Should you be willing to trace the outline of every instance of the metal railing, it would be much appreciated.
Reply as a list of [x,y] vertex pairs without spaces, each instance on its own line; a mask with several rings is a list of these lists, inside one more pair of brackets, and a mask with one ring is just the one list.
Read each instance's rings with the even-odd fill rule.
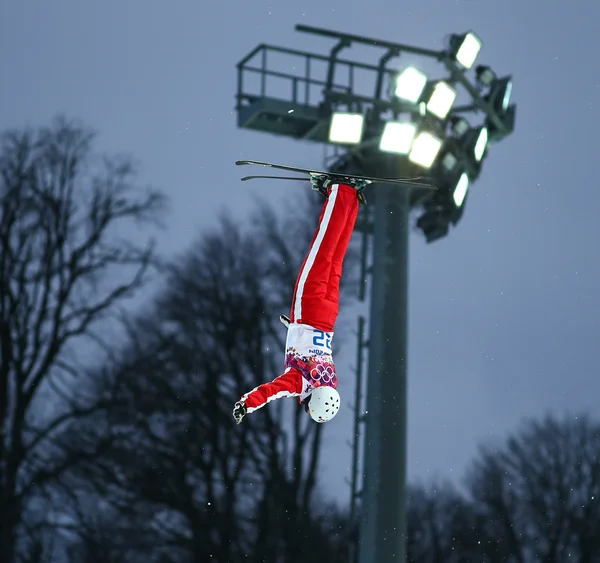
[[[351,98],[355,100],[362,98],[366,101],[372,101],[372,97],[356,95],[354,91],[356,86],[356,70],[374,72],[378,78],[376,82],[380,83],[387,78],[391,79],[394,71],[363,63],[264,44],[261,44],[237,64],[238,81],[237,100],[237,108],[241,107],[245,102],[250,103],[260,98],[282,99],[302,106],[318,107],[323,100],[323,96],[331,102],[344,103]],[[290,84],[287,97],[279,88],[276,92],[269,88],[270,79],[282,79]],[[270,54],[284,55],[290,58],[282,70],[273,70]],[[260,80],[258,88],[250,92],[247,86],[249,75],[258,75]],[[326,71],[321,73],[314,68],[317,62],[326,64]],[[346,77],[341,83],[334,80],[340,75]],[[295,74],[286,69],[303,69]],[[315,96],[311,95],[314,90]]]

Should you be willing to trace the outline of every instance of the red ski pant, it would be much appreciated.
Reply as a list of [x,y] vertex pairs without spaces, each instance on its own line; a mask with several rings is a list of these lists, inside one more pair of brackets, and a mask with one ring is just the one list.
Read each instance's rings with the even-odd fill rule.
[[358,200],[355,188],[342,184],[335,184],[329,188],[329,196],[324,205],[319,220],[319,224],[308,253],[302,265],[295,286],[290,316],[292,322],[309,325],[327,332],[332,332],[339,312],[339,294],[343,263],[355,224],[358,213]]

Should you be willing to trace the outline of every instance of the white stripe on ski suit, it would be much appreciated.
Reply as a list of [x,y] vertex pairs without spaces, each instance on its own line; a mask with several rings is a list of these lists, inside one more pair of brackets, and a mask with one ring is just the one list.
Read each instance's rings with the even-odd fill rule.
[[302,319],[302,298],[305,283],[315,260],[321,244],[326,232],[333,210],[338,193],[339,185],[334,183],[328,198],[323,219],[321,222],[317,236],[311,248],[299,280],[296,295],[294,311],[294,320],[297,322]]
[[[255,407],[247,407],[247,414],[251,413],[262,408],[269,403],[274,400],[291,397],[299,396],[299,394],[284,390],[277,393],[268,397],[265,403]],[[247,393],[241,398],[241,402],[245,402],[246,398],[252,393],[258,389],[258,385],[257,387]],[[291,368],[287,368],[282,375],[277,377],[274,381],[281,377],[289,372]]]

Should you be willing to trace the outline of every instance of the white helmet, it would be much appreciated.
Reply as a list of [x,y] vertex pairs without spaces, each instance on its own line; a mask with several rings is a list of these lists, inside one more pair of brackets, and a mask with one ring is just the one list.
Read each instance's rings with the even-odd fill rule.
[[319,386],[311,394],[310,400],[308,406],[308,412],[314,421],[320,423],[330,421],[338,412],[340,408],[340,396],[336,389],[326,386]]

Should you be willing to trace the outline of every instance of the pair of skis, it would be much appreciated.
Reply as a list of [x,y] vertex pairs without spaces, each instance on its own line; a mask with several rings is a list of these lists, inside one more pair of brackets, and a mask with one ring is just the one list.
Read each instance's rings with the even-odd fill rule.
[[319,171],[301,168],[275,164],[267,162],[250,160],[238,160],[235,164],[239,166],[248,165],[254,165],[268,167],[275,169],[304,174],[309,176],[298,177],[284,176],[254,175],[248,176],[241,178],[242,182],[254,179],[272,179],[285,180],[308,181],[322,176],[326,176],[331,179],[338,179],[342,181],[345,179],[351,179],[364,180],[367,184],[376,183],[384,183],[429,189],[438,189],[428,183],[429,178],[423,177],[401,178],[382,178],[358,175]]

